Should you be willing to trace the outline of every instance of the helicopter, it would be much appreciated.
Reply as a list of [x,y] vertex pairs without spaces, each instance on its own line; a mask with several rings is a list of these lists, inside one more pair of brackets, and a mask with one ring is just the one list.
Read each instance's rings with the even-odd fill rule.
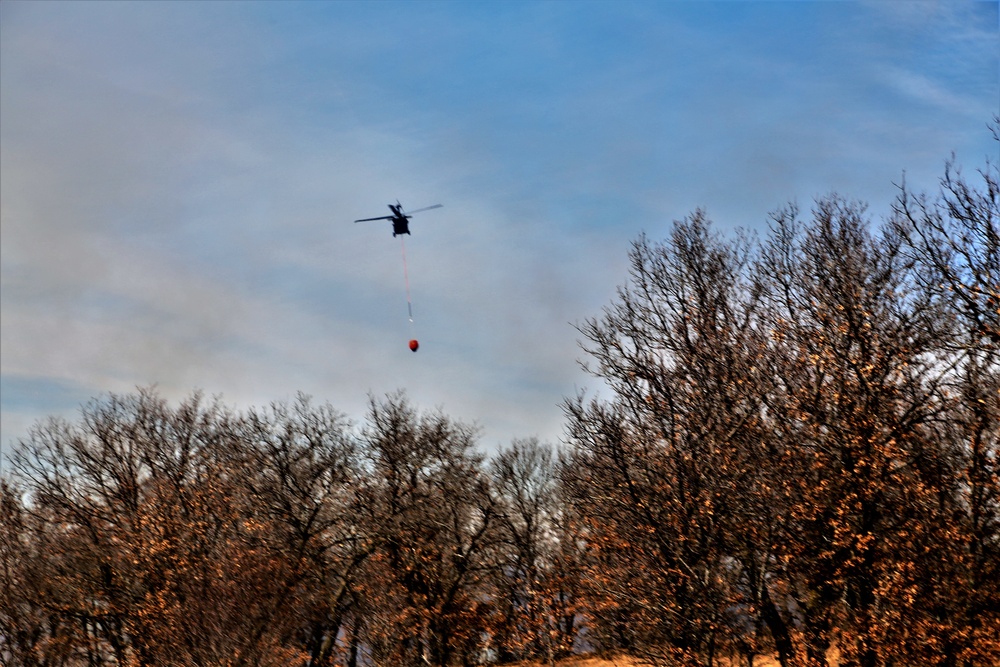
[[441,203],[404,213],[398,199],[396,205],[388,204],[389,209],[393,212],[391,216],[385,216],[355,220],[354,223],[366,221],[387,220],[392,221],[393,229],[393,237],[403,234],[410,234],[408,222],[412,214],[442,207]]

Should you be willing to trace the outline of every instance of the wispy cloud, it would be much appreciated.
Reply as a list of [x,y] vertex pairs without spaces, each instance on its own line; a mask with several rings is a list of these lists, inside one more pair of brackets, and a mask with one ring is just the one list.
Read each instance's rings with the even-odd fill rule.
[[[514,436],[559,437],[560,398],[591,382],[578,371],[574,324],[598,312],[624,278],[627,244],[642,228],[655,235],[699,205],[726,227],[761,224],[773,207],[833,190],[886,203],[902,170],[930,186],[951,149],[977,160],[989,142],[983,129],[998,89],[977,68],[995,66],[997,49],[980,9],[956,10],[944,2],[928,17],[890,3],[637,3],[623,4],[504,3],[497,5],[396,3],[0,3],[0,236],[0,377],[4,377],[3,439],[13,438],[34,404],[40,417],[84,392],[123,391],[155,382],[172,398],[200,388],[238,403],[262,403],[307,391],[353,415],[363,414],[367,393],[406,388],[417,401],[483,424],[489,444]],[[353,225],[352,219],[380,214],[396,197],[409,206],[446,205],[415,218],[407,246],[416,325],[407,323],[400,248],[386,225]],[[415,356],[405,346],[412,334],[423,343]]]

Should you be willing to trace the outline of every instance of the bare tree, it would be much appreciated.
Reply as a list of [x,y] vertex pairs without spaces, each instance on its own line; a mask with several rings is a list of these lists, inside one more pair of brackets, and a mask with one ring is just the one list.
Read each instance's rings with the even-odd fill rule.
[[484,623],[480,610],[486,601],[482,595],[490,566],[486,555],[496,541],[497,506],[482,466],[483,456],[475,452],[475,430],[439,414],[418,414],[400,393],[371,403],[369,423],[363,435],[372,476],[366,507],[379,549],[366,564],[366,584],[363,591],[376,615],[364,621],[368,639],[399,663],[447,666],[454,660],[470,661],[479,645]]
[[[768,378],[765,365],[758,362],[766,350],[764,333],[759,328],[759,289],[747,275],[753,252],[749,238],[728,242],[712,232],[703,212],[676,224],[668,243],[653,246],[642,237],[632,249],[630,281],[601,319],[588,321],[581,329],[587,354],[597,362],[592,372],[610,385],[612,400],[584,402],[581,396],[567,403],[572,449],[566,478],[579,512],[587,518],[595,568],[588,578],[599,596],[594,614],[608,617],[601,632],[606,643],[664,658],[712,662],[727,623],[746,624],[745,613],[732,618],[732,589],[742,572],[725,549],[738,516],[744,516],[739,499],[752,488],[745,459],[763,454],[757,445]],[[759,566],[767,565],[754,544],[749,548]]]
[[543,659],[550,663],[571,653],[578,628],[580,604],[577,593],[577,562],[573,537],[558,486],[557,465],[552,449],[533,439],[515,441],[495,456],[489,467],[501,508],[498,515],[502,545],[497,551],[493,632],[500,662],[507,662],[519,659]]
[[944,314],[925,290],[915,283],[899,237],[889,229],[880,235],[870,234],[863,206],[834,197],[818,201],[810,225],[800,225],[792,208],[775,214],[775,232],[761,269],[771,277],[777,327],[781,327],[786,366],[782,373],[782,395],[774,401],[785,438],[796,441],[800,452],[799,474],[788,482],[797,486],[796,511],[785,554],[801,566],[793,575],[798,605],[803,614],[810,662],[825,665],[836,617],[841,614],[854,641],[842,642],[841,651],[861,665],[883,664],[894,643],[893,627],[882,622],[895,601],[884,594],[900,556],[912,546],[912,537],[926,526],[930,499],[915,462],[928,449],[920,428],[939,415],[938,389],[951,360],[942,354],[949,332]]
[[332,664],[337,655],[338,643],[354,602],[352,592],[357,571],[374,547],[367,527],[359,523],[359,489],[365,484],[360,447],[347,419],[328,405],[314,407],[308,397],[300,394],[293,404],[274,404],[269,411],[250,410],[243,422],[241,446],[234,459],[239,460],[255,516],[274,525],[259,546],[289,564],[289,574],[279,595],[270,600],[269,613],[260,619],[260,632],[266,631],[276,617],[299,620],[288,628],[293,635],[283,641],[306,646],[309,666]]
[[[928,563],[929,571],[918,590],[925,603],[924,628],[939,649],[939,664],[992,664],[998,660],[1000,620],[995,612],[1000,598],[1000,483],[997,466],[1000,459],[1000,260],[1000,175],[996,164],[988,162],[975,183],[965,179],[953,159],[947,163],[938,193],[934,197],[900,188],[891,223],[904,242],[904,249],[913,263],[917,280],[947,310],[956,332],[946,351],[955,360],[942,389],[943,416],[928,428],[928,437],[950,449],[946,464],[925,462],[924,466],[935,481],[941,515],[937,524],[941,560]],[[1000,116],[993,119],[994,138],[1000,143]],[[930,664],[933,660],[925,653],[915,657]]]

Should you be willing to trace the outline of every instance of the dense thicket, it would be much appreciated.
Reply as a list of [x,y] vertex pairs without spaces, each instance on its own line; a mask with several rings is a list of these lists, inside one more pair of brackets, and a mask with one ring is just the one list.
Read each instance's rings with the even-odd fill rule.
[[531,441],[516,443],[488,465],[474,449],[475,430],[439,414],[419,414],[401,394],[373,401],[366,425],[358,429],[328,406],[313,406],[307,398],[238,415],[195,394],[175,409],[149,389],[130,396],[111,396],[84,407],[79,424],[54,420],[36,426],[13,455],[14,474],[2,486],[0,653],[5,665],[192,665],[473,664],[497,655],[509,660],[569,652],[577,629],[570,571],[556,533],[553,461],[549,450]]
[[662,244],[640,238],[632,247],[630,280],[603,314],[580,327],[593,374],[607,382],[609,398],[568,401],[570,449],[562,474],[568,498],[583,520],[592,633],[604,643],[668,662],[709,665],[720,650],[738,650],[751,664],[757,651],[776,652],[782,664],[825,665],[834,647],[843,665],[1000,665],[1000,224],[997,168],[988,164],[979,187],[968,183],[949,165],[939,197],[916,196],[902,189],[890,220],[875,229],[861,204],[832,196],[818,201],[807,219],[793,206],[773,213],[769,234],[761,242],[717,236],[701,211],[678,223]]
[[711,665],[727,655],[752,666],[755,655],[775,653],[783,665],[825,665],[835,653],[843,665],[1000,665],[1000,189],[994,165],[972,185],[949,165],[938,196],[916,196],[902,189],[890,220],[874,226],[862,205],[833,196],[820,200],[806,217],[794,205],[775,212],[765,238],[719,236],[701,211],[677,223],[665,241],[636,240],[629,279],[603,314],[580,326],[587,366],[604,384],[601,395],[566,400],[567,440],[561,454],[534,440],[517,441],[488,459],[478,448],[475,429],[438,413],[420,413],[400,394],[373,400],[363,425],[307,399],[239,413],[196,394],[173,408],[151,390],[93,401],[76,423],[40,422],[18,445],[0,489],[0,660],[13,665],[465,665],[533,659],[550,663],[576,649],[624,650],[659,664]]

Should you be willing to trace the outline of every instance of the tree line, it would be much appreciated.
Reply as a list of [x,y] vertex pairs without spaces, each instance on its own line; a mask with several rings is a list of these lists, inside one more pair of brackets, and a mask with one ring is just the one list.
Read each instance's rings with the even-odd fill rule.
[[566,440],[558,449],[528,438],[485,456],[473,426],[411,406],[404,393],[372,398],[363,424],[307,398],[239,412],[197,393],[173,407],[151,389],[93,400],[74,423],[53,419],[37,424],[16,446],[0,497],[0,660],[11,665],[429,665],[440,667],[533,660],[548,663],[582,650],[622,651],[657,665],[717,665],[724,658],[752,666],[757,655],[775,654],[783,667],[841,665],[991,666],[1000,661],[1000,178],[991,163],[971,182],[950,162],[936,195],[900,191],[889,218],[874,225],[862,204],[831,195],[805,213],[792,204],[773,213],[763,236],[718,234],[702,210],[676,223],[662,242],[640,237],[631,246],[629,279],[602,313],[579,326],[585,366],[601,383],[601,391],[565,400]]

